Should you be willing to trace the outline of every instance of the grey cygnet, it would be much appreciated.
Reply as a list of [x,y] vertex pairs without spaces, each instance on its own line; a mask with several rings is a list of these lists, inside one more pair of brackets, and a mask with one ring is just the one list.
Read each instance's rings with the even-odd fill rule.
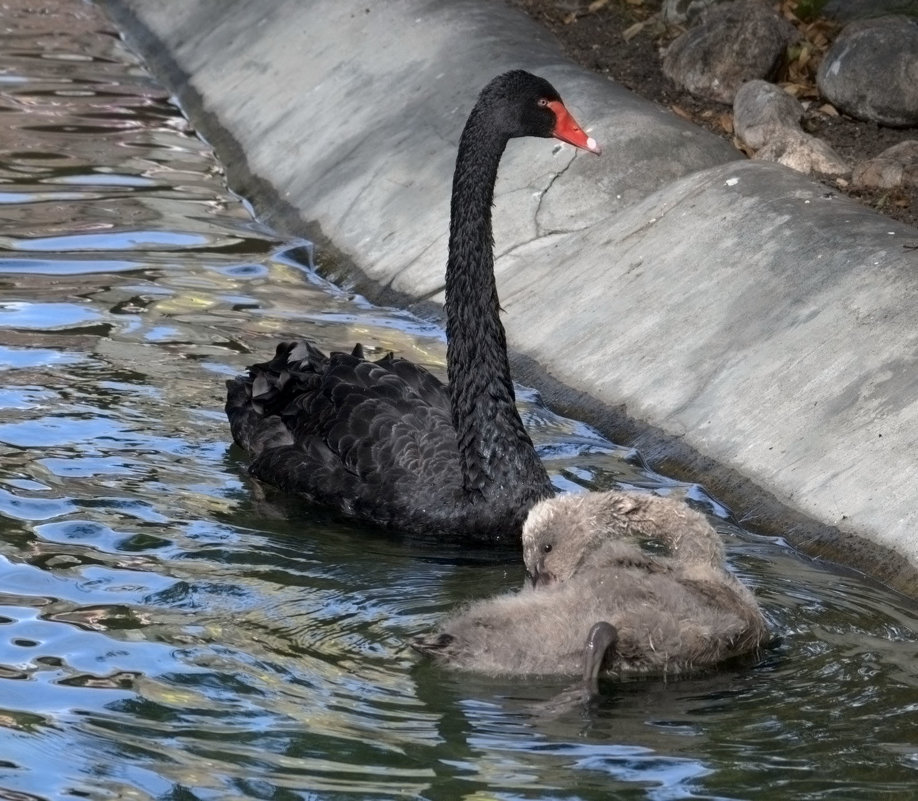
[[524,561],[530,580],[522,590],[474,602],[447,619],[436,634],[415,639],[411,646],[451,668],[497,676],[582,674],[586,685],[594,687],[599,673],[673,675],[705,668],[760,647],[769,636],[765,620],[751,592],[725,569],[723,546],[717,533],[704,516],[678,501],[647,494],[610,491],[557,496],[540,502],[530,512],[523,528]]

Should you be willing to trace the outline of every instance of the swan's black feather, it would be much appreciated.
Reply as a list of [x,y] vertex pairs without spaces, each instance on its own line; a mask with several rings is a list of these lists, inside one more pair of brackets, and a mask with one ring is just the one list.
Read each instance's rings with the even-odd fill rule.
[[[321,354],[311,342],[282,342],[271,361],[249,367],[249,373],[228,382],[227,412],[236,441],[252,455],[251,474],[284,490],[379,525],[425,535],[458,535],[474,541],[499,541],[515,538],[531,503],[547,494],[539,484],[536,498],[522,500],[514,483],[485,498],[465,493],[447,387],[426,369],[389,355],[372,362],[345,353]],[[305,352],[307,357],[298,361],[292,358]]]
[[[464,491],[447,387],[425,369],[389,355],[372,362],[345,353],[321,354],[310,342],[282,342],[271,362],[250,366],[248,375],[228,381],[227,412],[236,441],[254,457],[250,470],[253,475],[287,491],[381,525],[424,534],[451,534],[459,530],[470,539],[487,541],[513,538],[525,515],[515,492],[506,493],[508,498],[470,499]],[[300,362],[292,357],[308,353]]]

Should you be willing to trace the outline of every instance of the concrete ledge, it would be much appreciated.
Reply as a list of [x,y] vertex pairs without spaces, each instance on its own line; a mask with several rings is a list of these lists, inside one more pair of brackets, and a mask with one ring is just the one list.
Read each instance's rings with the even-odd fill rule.
[[575,115],[605,147],[601,160],[538,140],[513,141],[507,152],[496,194],[497,271],[507,330],[520,380],[540,387],[553,406],[586,418],[617,440],[637,445],[665,471],[700,480],[754,526],[780,532],[806,550],[858,568],[918,597],[918,249],[918,230],[895,223],[778,166],[746,161],[720,140],[565,62],[551,38],[515,11],[485,0],[401,0],[373,5],[345,0],[261,4],[222,0],[105,0],[104,5],[217,148],[234,184],[275,228],[327,238],[341,252],[336,274],[375,298],[437,301],[443,284],[450,176],[460,129],[481,85],[504,69],[524,67],[552,80]]

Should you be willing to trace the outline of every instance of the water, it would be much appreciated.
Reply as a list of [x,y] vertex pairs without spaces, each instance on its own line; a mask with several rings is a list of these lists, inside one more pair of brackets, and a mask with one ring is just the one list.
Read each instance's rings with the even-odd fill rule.
[[462,601],[518,585],[519,567],[438,556],[256,493],[230,440],[222,412],[223,379],[271,353],[276,340],[302,332],[335,349],[359,341],[442,369],[445,349],[440,331],[401,312],[380,309],[327,285],[308,269],[305,244],[285,242],[253,221],[245,204],[226,190],[218,162],[93,6],[70,0],[30,5],[21,1],[4,4],[0,65],[0,506],[0,798],[19,799],[609,799],[896,799],[913,797],[918,773],[918,617],[914,606],[878,585],[804,560],[783,543],[746,532],[702,490],[645,471],[637,453],[611,445],[585,426],[553,417],[523,392],[525,417],[559,487],[641,486],[691,498],[717,517],[734,569],[754,587],[780,640],[757,665],[679,682],[607,683],[589,708],[569,701],[567,680],[502,681],[454,675],[418,660],[404,644]]

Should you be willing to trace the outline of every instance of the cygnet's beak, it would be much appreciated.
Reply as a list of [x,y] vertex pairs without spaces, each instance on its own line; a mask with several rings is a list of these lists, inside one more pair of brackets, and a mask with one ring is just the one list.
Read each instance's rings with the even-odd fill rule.
[[555,581],[555,577],[551,572],[543,570],[540,565],[536,565],[532,571],[528,571],[527,574],[529,577],[533,588],[537,588],[540,585],[547,586]]
[[548,106],[554,113],[556,117],[556,123],[552,135],[556,138],[582,149],[587,150],[597,155],[601,155],[601,147],[593,137],[586,134],[560,100],[548,101]]

